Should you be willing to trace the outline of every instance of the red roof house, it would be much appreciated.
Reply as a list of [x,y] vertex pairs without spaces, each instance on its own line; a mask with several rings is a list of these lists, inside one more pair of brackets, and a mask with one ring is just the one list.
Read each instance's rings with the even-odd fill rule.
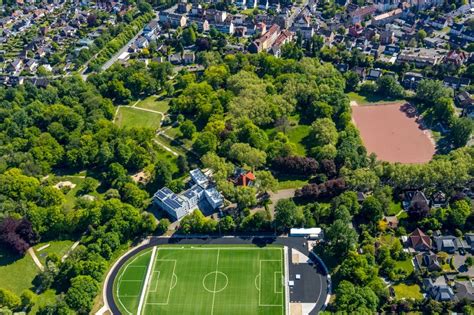
[[427,251],[431,250],[432,246],[432,242],[431,238],[418,228],[410,234],[409,239],[409,245],[415,249],[415,250],[422,251]]

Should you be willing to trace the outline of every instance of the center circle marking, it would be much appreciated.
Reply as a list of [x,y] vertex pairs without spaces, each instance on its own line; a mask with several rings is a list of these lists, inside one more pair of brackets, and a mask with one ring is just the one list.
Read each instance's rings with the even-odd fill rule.
[[222,291],[227,287],[228,283],[228,278],[226,274],[222,272],[218,271],[214,271],[209,273],[205,275],[202,281],[203,286],[205,290],[211,293],[217,293]]

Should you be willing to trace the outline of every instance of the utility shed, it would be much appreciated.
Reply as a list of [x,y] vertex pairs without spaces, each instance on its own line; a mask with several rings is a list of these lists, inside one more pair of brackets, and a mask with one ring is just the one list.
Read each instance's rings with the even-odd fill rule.
[[323,232],[321,228],[292,228],[290,231],[290,236],[295,237],[307,237],[313,239],[322,239],[323,237]]

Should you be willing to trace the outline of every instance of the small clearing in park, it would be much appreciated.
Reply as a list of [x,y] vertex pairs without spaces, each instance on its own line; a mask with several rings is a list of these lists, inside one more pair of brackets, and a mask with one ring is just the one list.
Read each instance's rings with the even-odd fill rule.
[[409,164],[420,163],[424,163],[430,161],[435,153],[435,145],[429,130],[423,128],[414,108],[407,103],[400,102],[384,105],[352,106],[353,119],[360,132],[364,145],[369,153],[375,153],[378,159],[384,161],[405,163]]
[[254,246],[215,246],[207,245],[205,246],[162,246],[144,250],[129,260],[121,269],[114,283],[114,298],[123,314],[198,314],[260,315],[285,315],[284,257],[283,247],[271,246],[261,248]]

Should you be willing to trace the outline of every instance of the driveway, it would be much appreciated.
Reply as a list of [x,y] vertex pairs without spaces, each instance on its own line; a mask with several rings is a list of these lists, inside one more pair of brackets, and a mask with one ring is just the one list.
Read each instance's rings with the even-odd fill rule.
[[[293,198],[295,194],[296,189],[290,188],[292,189],[286,189],[280,190],[275,193],[271,192],[269,194],[269,200],[271,200],[271,204],[269,204],[270,214],[271,212],[271,214],[273,218],[275,206],[278,201],[282,199],[286,199]],[[254,209],[251,211],[255,211],[264,210],[264,207],[259,207]]]
[[470,256],[467,252],[465,256],[455,253],[457,254],[452,255],[453,259],[453,264],[456,269],[460,272],[460,275],[471,277],[469,278],[474,277],[474,266],[468,268],[465,264],[465,260]]

